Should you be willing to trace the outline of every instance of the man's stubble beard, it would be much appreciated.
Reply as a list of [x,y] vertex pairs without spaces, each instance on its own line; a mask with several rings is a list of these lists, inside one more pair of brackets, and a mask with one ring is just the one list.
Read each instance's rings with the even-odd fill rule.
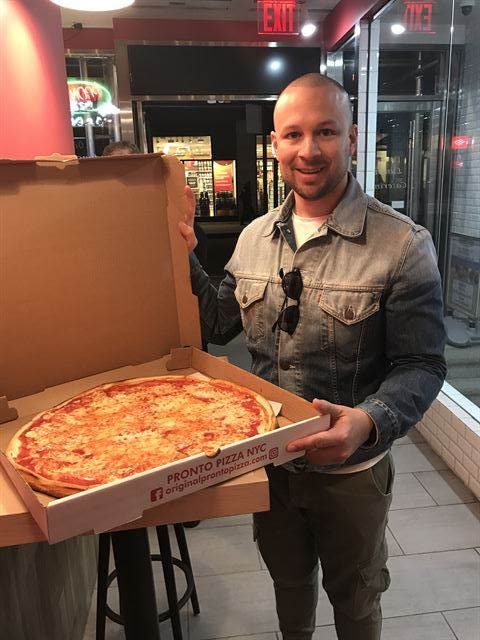
[[285,179],[285,183],[298,195],[306,201],[313,201],[321,199],[333,191],[343,179],[348,172],[350,161],[350,155],[347,161],[343,167],[331,177],[327,177],[326,182],[314,192],[308,192],[304,190],[292,180],[291,182]]

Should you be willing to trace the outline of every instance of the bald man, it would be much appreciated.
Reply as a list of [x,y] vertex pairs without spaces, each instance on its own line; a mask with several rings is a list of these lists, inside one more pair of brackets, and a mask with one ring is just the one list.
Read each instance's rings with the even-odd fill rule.
[[[300,456],[284,466],[267,468],[270,483],[271,511],[254,514],[254,532],[263,558],[273,579],[280,627],[284,640],[310,640],[314,631],[318,589],[318,563],[322,566],[323,586],[333,606],[338,640],[379,640],[381,635],[381,595],[389,586],[385,532],[394,474],[390,446],[420,420],[440,389],[446,375],[441,283],[430,233],[405,216],[365,194],[349,170],[350,159],[356,148],[357,130],[352,121],[349,96],[338,83],[319,74],[309,74],[290,83],[280,95],[274,113],[273,145],[283,179],[293,189],[280,207],[252,222],[241,234],[218,291],[213,288],[197,260],[191,255],[192,288],[199,299],[204,334],[217,344],[244,328],[255,374],[313,402],[318,412],[330,415],[330,430],[291,442],[287,448]],[[187,188],[188,214],[179,228],[191,252],[196,243],[192,227],[194,206]]]

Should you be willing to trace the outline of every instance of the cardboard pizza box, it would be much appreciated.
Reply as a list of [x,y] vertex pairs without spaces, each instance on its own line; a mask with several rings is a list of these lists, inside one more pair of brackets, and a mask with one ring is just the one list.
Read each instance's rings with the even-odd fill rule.
[[[57,500],[31,490],[2,453],[0,463],[50,543],[90,531],[102,532],[139,519],[150,509],[271,463],[279,464],[299,454],[286,454],[285,443],[328,427],[328,419],[319,417],[310,403],[218,358],[202,352],[197,301],[191,292],[187,251],[178,231],[178,221],[182,218],[184,174],[182,164],[175,158],[155,154],[104,158],[11,162],[0,162],[0,419],[12,435],[34,415],[86,389],[108,381],[173,372],[186,373],[199,372],[211,377],[225,378],[249,388],[282,405],[279,430],[224,447],[213,459],[202,454]],[[17,410],[20,418],[11,422]]]

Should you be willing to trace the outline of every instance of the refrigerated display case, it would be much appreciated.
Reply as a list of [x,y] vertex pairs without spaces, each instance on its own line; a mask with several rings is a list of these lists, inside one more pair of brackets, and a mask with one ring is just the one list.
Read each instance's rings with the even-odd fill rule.
[[218,216],[231,216],[236,214],[236,191],[235,168],[235,161],[231,160],[215,160],[213,163],[214,189],[215,197],[215,214]]
[[200,217],[209,217],[214,215],[214,198],[211,141],[210,136],[171,136],[167,137],[153,137],[153,151],[174,155],[182,161],[185,167],[186,182],[192,189],[196,198],[196,205],[195,216]]
[[257,183],[257,201],[258,211],[264,213],[271,210],[282,203],[286,195],[286,187],[278,168],[278,163],[274,157],[270,136],[264,136],[258,135],[256,143]]
[[230,216],[236,215],[236,176],[234,160],[213,160],[212,156],[210,136],[200,136],[172,137],[153,137],[153,151],[177,156],[184,164],[187,184],[192,188],[196,197],[196,217]]

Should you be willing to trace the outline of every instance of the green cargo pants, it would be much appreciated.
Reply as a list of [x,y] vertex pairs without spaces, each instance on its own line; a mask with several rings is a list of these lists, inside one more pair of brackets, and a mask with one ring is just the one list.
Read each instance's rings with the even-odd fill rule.
[[387,554],[385,532],[394,474],[393,462],[390,453],[372,468],[353,474],[292,473],[281,467],[268,467],[271,507],[269,512],[254,513],[254,534],[263,558],[273,579],[280,628],[284,640],[310,640],[315,629],[315,613],[318,595],[318,560],[320,560],[323,576],[322,584],[334,609],[335,625],[339,640],[380,640],[382,619],[380,603],[381,593],[388,588],[390,580],[386,566]]

